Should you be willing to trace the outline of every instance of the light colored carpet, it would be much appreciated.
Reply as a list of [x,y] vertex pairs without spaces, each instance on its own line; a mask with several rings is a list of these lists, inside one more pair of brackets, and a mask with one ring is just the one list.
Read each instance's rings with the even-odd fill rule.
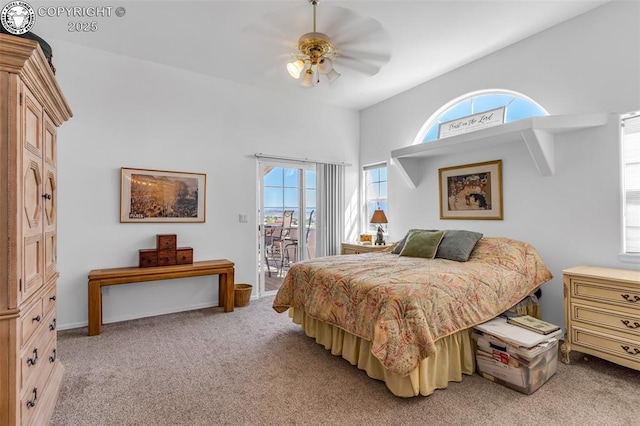
[[220,307],[104,325],[101,336],[88,337],[84,328],[59,332],[58,353],[66,368],[63,387],[50,425],[78,426],[91,425],[449,425],[631,425],[640,422],[640,372],[590,357],[581,357],[572,365],[558,364],[558,372],[534,394],[526,396],[473,374],[430,396],[404,399],[393,396],[381,382],[372,379],[340,357],[333,356],[309,337],[285,315],[271,310],[272,297],[252,302],[230,313],[223,313]]

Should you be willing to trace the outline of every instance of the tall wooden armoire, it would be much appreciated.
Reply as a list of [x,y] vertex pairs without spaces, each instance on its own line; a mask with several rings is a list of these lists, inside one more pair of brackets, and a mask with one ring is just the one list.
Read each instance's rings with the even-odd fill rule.
[[73,115],[55,79],[54,74],[38,43],[32,40],[0,33],[0,425],[46,425],[52,414],[61,385],[64,369],[57,356],[56,306],[57,266],[57,228],[58,199],[56,139],[57,128]]

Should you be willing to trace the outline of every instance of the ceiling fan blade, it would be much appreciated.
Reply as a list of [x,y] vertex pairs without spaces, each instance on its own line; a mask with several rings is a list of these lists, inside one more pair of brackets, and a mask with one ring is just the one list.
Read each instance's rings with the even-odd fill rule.
[[390,44],[390,39],[381,24],[376,20],[372,18],[360,18],[356,21],[352,22],[349,26],[338,32],[330,34],[332,41],[337,45],[341,45],[356,43],[379,44]]
[[[316,20],[316,31],[326,34],[336,47],[339,53],[335,60],[344,68],[350,68],[368,75],[376,75],[382,66],[388,62],[391,56],[390,39],[381,24],[373,18],[362,16],[350,8],[321,4],[317,7]],[[260,16],[259,20],[249,23],[242,31],[246,52],[251,54],[253,58],[257,62],[279,69],[296,54],[298,41],[300,36],[313,30],[313,11],[308,4],[274,11]]]
[[361,61],[374,64],[377,64],[381,66],[387,63],[391,58],[391,54],[388,50],[382,51],[372,51],[356,50],[346,49],[344,50],[340,50],[339,57],[344,57]]
[[378,64],[367,61],[362,60],[362,59],[349,56],[344,56],[342,55],[337,57],[334,61],[336,64],[336,68],[339,73],[340,71],[340,67],[344,66],[370,76],[376,75],[380,71],[382,64]]
[[261,40],[267,40],[271,45],[275,45],[281,48],[290,50],[294,49],[297,44],[297,40],[287,31],[271,22],[266,20],[243,28],[241,33],[244,37],[247,43],[257,43]]
[[317,13],[317,30],[326,34],[333,38],[332,35],[341,33],[351,26],[357,20],[361,19],[357,13],[350,9],[337,6],[323,5],[322,4],[318,6]]

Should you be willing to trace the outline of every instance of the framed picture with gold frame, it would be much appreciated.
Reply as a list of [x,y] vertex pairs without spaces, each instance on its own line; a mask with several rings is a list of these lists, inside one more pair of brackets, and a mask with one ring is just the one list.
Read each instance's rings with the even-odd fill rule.
[[169,223],[180,222],[205,222],[206,175],[201,173],[182,172],[129,168],[121,167],[121,189],[120,222],[138,223],[143,222],[165,222]]
[[474,219],[503,220],[502,183],[502,160],[491,161],[443,168],[439,169],[440,219]]

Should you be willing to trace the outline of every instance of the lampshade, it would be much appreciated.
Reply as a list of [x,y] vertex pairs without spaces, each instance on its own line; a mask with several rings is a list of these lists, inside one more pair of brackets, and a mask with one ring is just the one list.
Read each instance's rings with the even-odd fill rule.
[[314,77],[313,72],[311,68],[310,68],[308,69],[307,69],[304,75],[301,80],[301,86],[306,87],[313,87],[314,85]]
[[317,68],[319,73],[324,74],[328,74],[333,68],[333,62],[331,59],[327,58],[321,58],[318,62]]
[[301,59],[297,59],[296,61],[288,63],[287,65],[287,69],[290,75],[294,78],[298,79],[305,65],[305,62]]
[[342,75],[336,71],[334,70],[336,69],[331,69],[331,71],[330,72],[326,74],[326,76],[330,84],[332,83]]
[[379,209],[376,209],[373,214],[371,218],[370,223],[376,224],[387,223],[388,223],[387,217],[386,216],[383,210]]

